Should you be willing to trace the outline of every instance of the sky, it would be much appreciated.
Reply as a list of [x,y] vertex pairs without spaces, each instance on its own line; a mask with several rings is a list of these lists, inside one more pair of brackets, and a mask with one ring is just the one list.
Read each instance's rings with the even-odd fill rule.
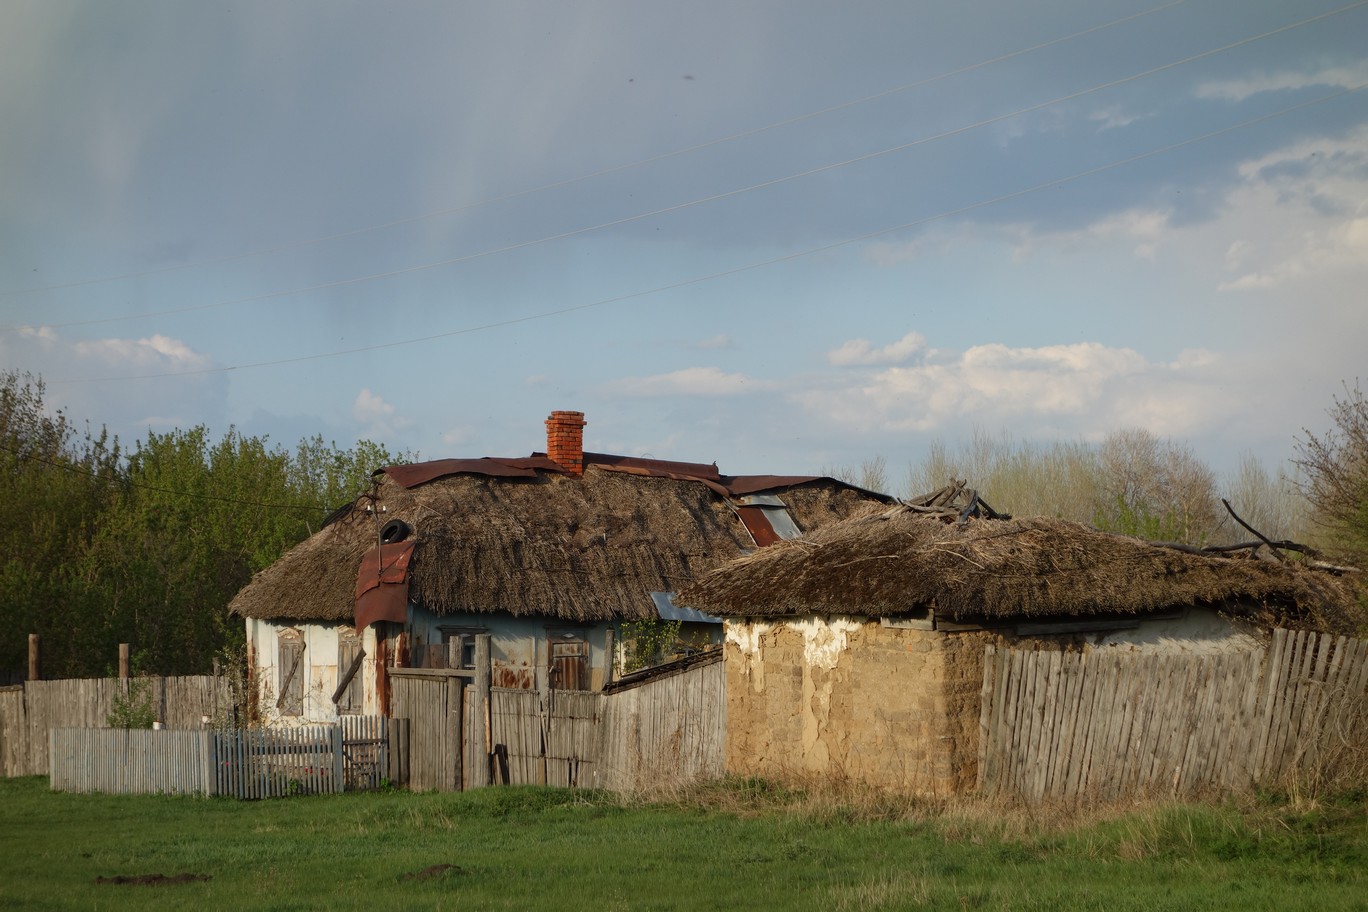
[[954,448],[977,432],[1038,442],[1088,440],[1136,427],[1187,445],[1220,472],[1252,453],[1272,469],[1286,464],[1299,437],[1327,429],[1326,409],[1368,370],[1368,3],[1345,0],[969,0],[941,2],[340,2],[0,0],[0,368],[41,376],[49,405],[129,442],[192,425],[264,436],[287,447],[317,434],[344,447],[363,437],[428,458],[525,454],[545,448],[544,418],[556,408],[585,411],[587,450],[716,463],[728,474],[816,472],[883,456],[895,477],[937,441]]

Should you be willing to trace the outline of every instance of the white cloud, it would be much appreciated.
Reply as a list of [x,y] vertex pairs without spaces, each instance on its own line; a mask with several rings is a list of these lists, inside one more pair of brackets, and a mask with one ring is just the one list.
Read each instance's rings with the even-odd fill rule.
[[1250,76],[1242,78],[1201,83],[1194,91],[1195,96],[1202,99],[1235,102],[1243,101],[1255,95],[1267,92],[1295,90],[1320,86],[1350,88],[1368,83],[1368,61],[1360,61],[1355,64],[1300,71],[1287,70]]
[[916,364],[848,373],[848,381],[838,384],[826,378],[795,394],[797,401],[834,424],[898,432],[925,432],[962,425],[965,421],[1039,428],[1043,426],[1085,434],[1138,425],[1163,435],[1180,435],[1198,427],[1203,419],[1221,407],[1222,387],[1209,381],[1227,368],[1219,356],[1202,350],[1185,351],[1173,362],[1152,362],[1132,349],[1087,342],[1036,347],[1016,347],[995,343],[972,346],[960,353],[930,352]]
[[1241,164],[1237,170],[1242,182],[1229,196],[1225,221],[1238,236],[1230,243],[1225,259],[1229,275],[1217,284],[1220,291],[1243,291],[1265,289],[1308,278],[1347,277],[1368,265],[1368,128],[1361,128],[1344,137],[1306,139]]
[[735,344],[729,335],[723,333],[697,342],[692,347],[699,350],[729,350],[737,348]]
[[158,334],[143,338],[109,338],[72,341],[50,327],[20,327],[11,333],[0,333],[0,363],[41,376],[47,385],[46,402],[53,408],[61,408],[77,422],[89,421],[93,427],[104,426],[126,442],[141,437],[148,429],[163,431],[178,427],[223,424],[228,380],[223,373],[214,371],[216,360],[181,340]]
[[367,388],[362,388],[353,403],[352,414],[354,419],[365,427],[365,435],[380,438],[391,436],[397,431],[409,426],[412,422],[408,419],[399,416],[395,407]]
[[613,388],[620,393],[633,396],[732,396],[769,388],[771,384],[753,379],[738,373],[727,373],[715,367],[695,367],[653,376],[622,379],[613,384]]
[[853,339],[828,352],[826,356],[828,363],[837,366],[861,365],[896,364],[904,362],[925,348],[925,338],[917,332],[909,332],[899,340],[886,346],[876,348],[867,339]]

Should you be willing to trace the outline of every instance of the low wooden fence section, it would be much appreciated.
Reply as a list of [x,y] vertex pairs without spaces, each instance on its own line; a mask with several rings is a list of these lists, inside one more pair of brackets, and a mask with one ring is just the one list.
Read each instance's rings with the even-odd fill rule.
[[213,795],[255,799],[378,788],[388,776],[388,726],[385,717],[344,717],[341,723],[285,729],[212,730],[188,731],[125,729],[52,729],[50,787],[60,791],[129,794],[159,793]]
[[1310,779],[1322,781],[1368,765],[1368,641],[1315,633],[1275,630],[1270,649],[1225,655],[1030,652],[989,647],[985,657],[980,726],[979,789],[987,794],[1011,794],[1033,800],[1087,796],[1113,798],[1143,794],[1189,794],[1210,789],[1227,790]]
[[723,776],[726,721],[725,670],[719,653],[717,660],[679,674],[648,681],[630,689],[607,694],[600,741],[599,786],[618,791],[664,786]]
[[725,727],[725,695],[721,652],[683,670],[604,693],[560,690],[540,691],[490,688],[487,714],[479,703],[477,687],[461,685],[451,672],[409,673],[393,678],[393,721],[409,722],[407,783],[411,788],[449,790],[493,784],[541,784],[626,790],[722,774]]
[[51,729],[50,734],[50,786],[53,790],[83,793],[100,792],[114,794],[213,794],[214,744],[210,731],[161,731],[146,729],[81,729]]
[[223,719],[231,712],[232,698],[226,679],[210,676],[74,679],[29,682],[0,689],[0,775],[7,777],[49,774],[49,730],[60,728],[104,728],[115,698],[130,686],[147,688],[147,697],[159,721],[168,729],[203,729],[203,718]]

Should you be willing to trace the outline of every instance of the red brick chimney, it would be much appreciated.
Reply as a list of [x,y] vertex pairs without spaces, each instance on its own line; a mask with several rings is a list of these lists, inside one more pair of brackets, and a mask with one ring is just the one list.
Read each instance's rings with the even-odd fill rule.
[[547,454],[549,458],[566,469],[572,474],[578,476],[583,474],[583,429],[586,424],[583,411],[552,411],[545,423],[547,430]]

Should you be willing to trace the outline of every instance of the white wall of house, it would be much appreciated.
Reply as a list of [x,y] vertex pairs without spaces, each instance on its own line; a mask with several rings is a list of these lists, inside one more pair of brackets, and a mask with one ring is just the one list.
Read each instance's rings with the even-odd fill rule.
[[[279,725],[299,725],[337,722],[339,710],[331,700],[340,676],[348,669],[339,667],[339,649],[342,639],[355,628],[348,622],[310,622],[279,620],[246,619],[248,653],[255,670],[254,678],[260,716],[264,723]],[[280,695],[282,668],[280,643],[291,635],[297,635],[305,645],[298,675],[302,675],[302,706],[299,715],[285,714],[277,705]],[[375,691],[374,657],[376,653],[375,627],[368,627],[359,638],[367,657],[358,673],[362,698],[358,714],[374,715],[380,712]]]

